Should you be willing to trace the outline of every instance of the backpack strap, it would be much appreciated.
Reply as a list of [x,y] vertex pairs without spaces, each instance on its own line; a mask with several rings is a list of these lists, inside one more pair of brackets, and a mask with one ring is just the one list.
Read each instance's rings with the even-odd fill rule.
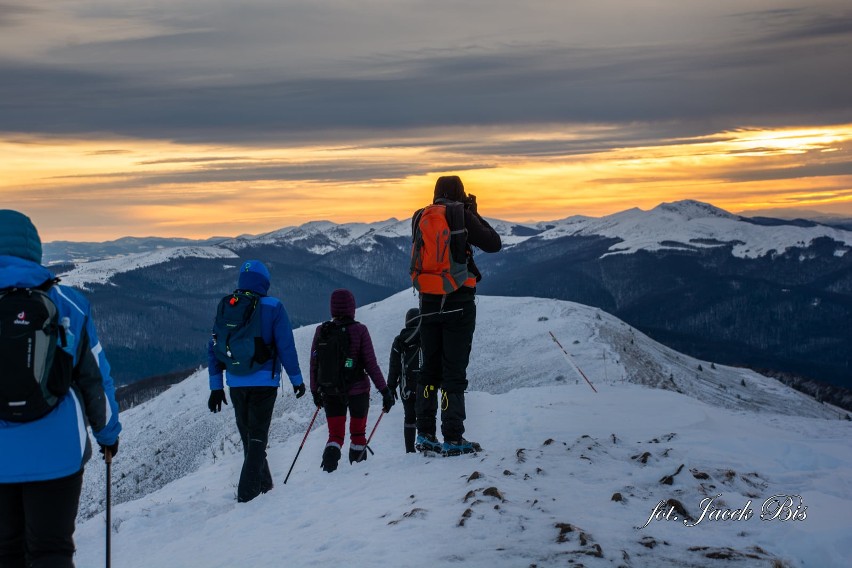
[[36,289],[45,292],[49,291],[52,287],[60,282],[60,278],[54,277],[55,278],[50,278],[38,286],[33,289]]

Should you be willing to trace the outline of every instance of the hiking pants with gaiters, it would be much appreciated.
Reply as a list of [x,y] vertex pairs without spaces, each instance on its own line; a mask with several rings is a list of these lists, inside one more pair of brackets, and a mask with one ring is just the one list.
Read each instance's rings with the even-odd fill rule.
[[441,310],[440,296],[435,300],[424,296],[421,305],[421,326],[420,331],[423,362],[421,381],[417,389],[416,413],[417,417],[417,431],[422,434],[436,435],[437,409],[441,407],[441,432],[445,440],[459,440],[464,432],[464,421],[466,417],[464,393],[467,388],[466,370],[469,362],[476,319],[476,306],[473,297],[459,302],[447,302]]
[[366,446],[366,427],[369,408],[369,392],[360,394],[343,396],[328,396],[323,399],[329,432],[328,444],[335,444],[342,449],[345,439],[347,410],[350,416],[350,447],[356,450],[363,450]]
[[238,430],[240,434],[244,452],[244,461],[238,487],[237,496],[238,502],[246,502],[272,489],[273,483],[266,452],[268,441],[268,435],[278,387],[231,387],[230,392]]

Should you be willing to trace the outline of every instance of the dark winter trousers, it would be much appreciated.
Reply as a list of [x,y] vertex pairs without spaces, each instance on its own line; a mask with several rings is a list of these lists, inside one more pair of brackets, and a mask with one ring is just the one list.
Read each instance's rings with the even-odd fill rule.
[[73,556],[75,549],[73,538],[82,485],[83,470],[70,476],[47,481],[5,484],[0,484],[0,568],[73,568]]
[[401,398],[404,411],[404,439],[407,454],[415,452],[416,424],[416,396],[414,392],[410,392],[407,398]]
[[369,393],[363,393],[349,396],[325,396],[324,405],[329,431],[328,444],[336,444],[340,449],[344,445],[346,426],[346,416],[348,411],[350,415],[350,438],[351,449],[362,451],[366,446],[366,428],[369,405]]
[[230,391],[237,424],[244,451],[244,461],[238,487],[237,498],[240,503],[249,501],[273,488],[273,482],[267,459],[266,449],[268,442],[268,434],[277,393],[277,387],[231,387]]
[[[445,304],[441,310],[440,302],[424,299],[421,303],[421,345],[424,362],[421,374],[421,382],[417,387],[416,418],[418,432],[435,435],[437,411],[440,403],[441,411],[441,431],[445,440],[459,440],[464,432],[465,408],[464,393],[468,385],[466,375],[475,327],[476,307],[473,299]],[[444,392],[439,395],[438,386]]]

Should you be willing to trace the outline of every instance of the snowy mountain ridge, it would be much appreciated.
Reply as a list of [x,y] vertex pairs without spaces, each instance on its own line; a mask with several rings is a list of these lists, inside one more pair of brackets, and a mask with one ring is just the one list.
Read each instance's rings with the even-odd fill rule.
[[[837,242],[835,256],[846,255],[852,247],[852,231],[816,224],[805,226],[787,223],[772,225],[756,223],[706,203],[690,200],[671,203],[663,203],[648,211],[635,208],[601,217],[572,216],[558,221],[523,224],[493,219],[488,220],[502,237],[505,248],[511,248],[531,239],[551,240],[571,236],[594,236],[618,239],[605,254],[631,254],[639,251],[688,250],[694,251],[713,247],[730,246],[734,256],[742,258],[756,258],[771,254],[780,254],[793,247],[809,247],[816,239],[827,238]],[[214,246],[186,246],[118,257],[81,264],[62,278],[73,286],[108,282],[112,275],[186,256],[233,258],[247,248],[272,245],[301,248],[318,257],[350,247],[363,251],[372,251],[378,239],[394,239],[400,249],[409,250],[410,220],[390,219],[372,223],[336,223],[329,221],[315,221],[262,234],[227,239]]]
[[199,258],[209,258],[236,259],[239,255],[228,249],[216,246],[181,246],[172,248],[164,248],[149,252],[135,253],[97,261],[82,263],[71,270],[59,275],[63,284],[82,289],[86,289],[87,284],[107,284],[115,274],[129,272],[137,269],[164,263],[174,259],[190,257]]
[[[399,404],[383,420],[371,445],[377,453],[360,466],[346,465],[330,476],[318,470],[326,423],[320,413],[287,486],[282,482],[314,411],[309,396],[296,400],[286,385],[276,406],[268,452],[277,488],[249,504],[237,506],[234,496],[242,455],[230,407],[215,416],[206,409],[207,381],[205,369],[156,398],[123,413],[122,450],[113,466],[114,566],[280,566],[317,566],[329,564],[431,566],[462,562],[466,566],[553,566],[573,560],[587,566],[708,566],[717,558],[723,566],[754,566],[759,561],[778,566],[835,566],[850,553],[848,509],[852,499],[842,488],[852,485],[851,423],[840,412],[755,373],[696,360],[663,347],[617,319],[594,308],[554,299],[479,297],[478,319],[469,374],[468,435],[486,447],[480,456],[432,459],[402,453],[402,410]],[[657,521],[640,530],[660,500],[677,499],[696,520],[701,499],[723,492],[725,506],[758,505],[776,493],[802,494],[810,509],[809,523],[711,523],[689,529],[675,522]],[[79,566],[102,564],[104,465],[94,459],[87,468],[80,516],[86,521],[77,532]],[[407,291],[357,310],[357,318],[368,326],[384,371],[391,342],[416,298]],[[313,325],[294,331],[304,372]],[[599,392],[593,393],[549,336],[552,331]],[[442,544],[418,552],[410,546],[395,546],[418,538]],[[371,429],[380,413],[375,393],[368,425]]]
[[732,245],[732,255],[742,258],[756,258],[773,253],[779,254],[793,247],[808,247],[818,238],[828,238],[838,242],[836,255],[845,255],[852,247],[852,232],[816,224],[810,227],[785,224],[770,226],[754,223],[709,204],[691,200],[663,203],[648,211],[635,208],[600,218],[574,217],[553,223],[554,227],[539,235],[544,239],[554,239],[566,236],[603,236],[621,240],[612,246],[607,254],[628,254],[640,251],[675,250],[689,250]]

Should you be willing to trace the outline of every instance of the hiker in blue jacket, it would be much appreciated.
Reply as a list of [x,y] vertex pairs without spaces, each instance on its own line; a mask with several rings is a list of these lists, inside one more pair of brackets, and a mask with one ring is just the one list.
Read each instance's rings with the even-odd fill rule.
[[[63,360],[72,364],[71,387],[45,415],[27,422],[0,420],[0,562],[0,566],[73,567],[74,542],[73,535],[83,480],[83,467],[93,453],[86,428],[90,426],[102,453],[117,454],[121,428],[109,365],[99,342],[90,314],[89,303],[78,291],[53,283],[46,292],[56,306],[66,339],[65,345],[58,345],[54,361]],[[28,217],[16,211],[0,209],[0,289],[46,287],[56,276],[41,265],[42,247],[38,232]],[[0,381],[10,381],[8,368],[0,372]]]
[[237,499],[240,503],[249,501],[273,488],[273,483],[266,452],[270,424],[281,376],[280,369],[283,365],[297,398],[302,397],[306,391],[301,373],[291,325],[287,312],[279,299],[267,295],[270,285],[270,274],[265,265],[258,260],[249,260],[241,265],[236,291],[252,292],[260,297],[259,308],[263,343],[274,354],[254,371],[247,374],[238,374],[227,372],[225,363],[218,358],[214,349],[216,338],[212,337],[208,343],[208,365],[210,392],[208,406],[211,412],[219,412],[223,404],[228,404],[224,389],[225,374],[244,451],[244,459],[237,492]]

